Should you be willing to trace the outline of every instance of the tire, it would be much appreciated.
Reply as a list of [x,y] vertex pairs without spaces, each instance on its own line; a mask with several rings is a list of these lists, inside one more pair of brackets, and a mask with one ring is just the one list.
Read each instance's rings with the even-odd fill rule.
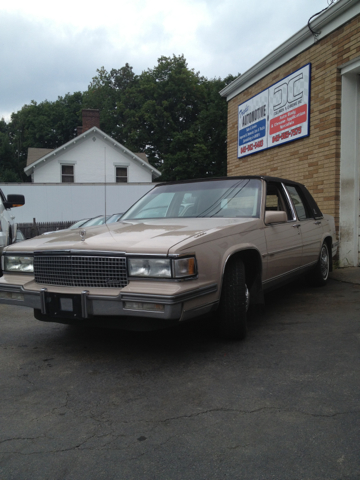
[[326,242],[324,242],[321,248],[318,262],[310,277],[310,283],[314,286],[318,287],[326,285],[329,275],[330,269],[330,261],[329,250]]
[[221,337],[228,340],[241,340],[245,338],[247,333],[247,313],[249,302],[249,292],[245,280],[245,269],[242,260],[231,260],[226,267],[223,281],[221,297],[218,312],[217,325],[218,331]]

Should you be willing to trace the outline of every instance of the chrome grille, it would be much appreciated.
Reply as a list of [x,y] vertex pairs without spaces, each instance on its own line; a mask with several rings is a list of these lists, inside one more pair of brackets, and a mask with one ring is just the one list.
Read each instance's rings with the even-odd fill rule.
[[64,286],[92,287],[109,288],[124,288],[128,283],[127,276],[126,261],[125,257],[92,256],[74,255],[34,255],[34,267],[35,279],[36,283]]

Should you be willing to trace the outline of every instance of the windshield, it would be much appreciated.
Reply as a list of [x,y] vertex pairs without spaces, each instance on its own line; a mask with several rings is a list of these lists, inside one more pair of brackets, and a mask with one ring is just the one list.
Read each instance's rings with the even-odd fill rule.
[[158,218],[221,217],[229,218],[246,217],[259,217],[261,192],[261,181],[257,179],[231,179],[225,180],[208,181],[163,185],[156,187],[143,197],[123,216],[121,220]]

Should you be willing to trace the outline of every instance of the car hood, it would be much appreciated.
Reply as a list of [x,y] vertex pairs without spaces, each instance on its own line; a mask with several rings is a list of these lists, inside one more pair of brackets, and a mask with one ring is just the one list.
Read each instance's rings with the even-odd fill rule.
[[[209,239],[209,235],[221,236],[233,233],[239,233],[251,230],[260,219],[220,218],[188,218],[186,219],[161,219],[141,221],[125,221],[114,224],[71,230],[65,230],[39,236],[21,243],[21,250],[30,252],[39,250],[43,251],[72,250],[112,251],[128,253],[147,253],[152,254],[157,253],[166,254],[177,245],[181,250],[189,243],[201,243]],[[20,246],[11,246],[9,250],[20,250]],[[86,232],[82,240],[80,232]]]

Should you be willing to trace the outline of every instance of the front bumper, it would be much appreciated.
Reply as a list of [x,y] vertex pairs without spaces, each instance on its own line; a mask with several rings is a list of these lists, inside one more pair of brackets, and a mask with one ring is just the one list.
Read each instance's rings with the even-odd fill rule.
[[[0,284],[0,303],[28,307],[38,311],[45,317],[51,321],[59,321],[63,323],[73,323],[77,320],[99,317],[135,317],[182,321],[208,312],[215,308],[217,304],[214,297],[218,289],[216,284],[209,285],[173,295],[156,295],[152,294],[121,292],[117,295],[106,295],[90,294],[86,289],[78,293],[68,293],[61,290],[56,292],[43,288],[39,291],[26,290],[23,286],[7,284]],[[139,308],[145,304],[147,309]],[[155,306],[153,311],[151,305]]]

